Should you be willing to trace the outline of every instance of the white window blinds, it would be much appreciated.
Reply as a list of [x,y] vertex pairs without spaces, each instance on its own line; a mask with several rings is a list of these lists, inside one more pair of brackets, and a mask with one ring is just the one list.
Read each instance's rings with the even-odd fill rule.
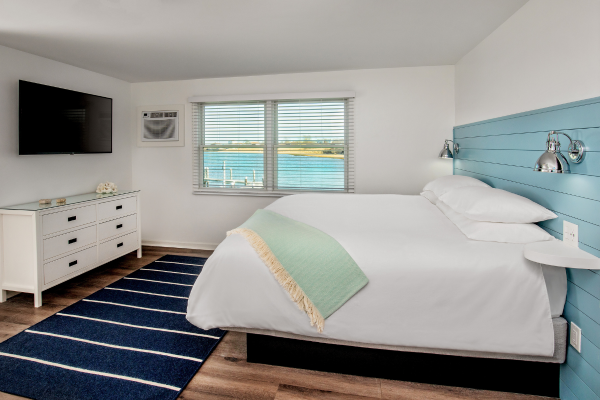
[[203,188],[265,188],[265,172],[264,163],[266,150],[265,109],[265,104],[261,102],[254,103],[216,104],[202,104],[201,127],[203,132],[201,148],[203,164],[202,169],[202,180],[201,184]]
[[354,192],[353,121],[353,98],[325,99],[276,100],[232,102],[193,102],[194,158],[195,162],[194,187],[196,192],[217,193],[256,194],[260,195],[294,193],[300,191]]

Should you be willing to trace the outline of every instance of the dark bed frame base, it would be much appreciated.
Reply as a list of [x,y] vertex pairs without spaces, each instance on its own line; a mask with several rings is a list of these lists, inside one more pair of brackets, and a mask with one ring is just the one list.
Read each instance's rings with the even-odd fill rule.
[[247,333],[247,362],[354,375],[431,384],[555,397],[559,398],[559,364],[527,361],[478,358],[419,353],[364,348],[275,337]]

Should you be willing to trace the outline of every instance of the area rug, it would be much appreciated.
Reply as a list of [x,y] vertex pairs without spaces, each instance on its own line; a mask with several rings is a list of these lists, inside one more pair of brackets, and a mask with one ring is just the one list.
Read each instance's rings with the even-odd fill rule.
[[226,332],[218,329],[202,330],[189,323],[185,318],[189,293],[206,259],[202,258],[167,255],[46,319],[0,344],[0,391],[37,399],[176,399]]

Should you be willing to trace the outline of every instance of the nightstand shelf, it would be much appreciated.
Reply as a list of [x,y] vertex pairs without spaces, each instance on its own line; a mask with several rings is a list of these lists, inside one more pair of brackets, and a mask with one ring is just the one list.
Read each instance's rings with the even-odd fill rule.
[[569,268],[582,269],[589,269],[600,270],[600,258],[594,256],[578,248],[571,247],[558,240],[552,240],[550,241],[536,242],[525,245],[524,252],[525,258],[542,264]]

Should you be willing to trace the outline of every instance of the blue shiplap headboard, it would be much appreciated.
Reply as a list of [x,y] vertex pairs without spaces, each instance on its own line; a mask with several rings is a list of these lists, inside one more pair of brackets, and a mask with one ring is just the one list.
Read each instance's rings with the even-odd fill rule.
[[[579,226],[579,240],[581,249],[600,257],[600,98],[586,100],[454,127],[454,139],[461,147],[454,160],[454,174],[474,177],[491,185],[526,197],[553,211],[558,215],[557,219],[540,223],[542,227],[561,240],[563,220],[575,223]],[[561,366],[560,399],[600,400],[600,276],[599,271],[568,269],[567,273],[568,281],[568,291],[564,317],[582,328],[582,354],[569,346],[566,363]],[[572,174],[554,174],[534,172],[533,167],[537,159],[545,149],[546,136],[552,130],[562,131],[583,142],[587,152],[582,164],[570,163]],[[566,150],[569,140],[561,135],[561,148]]]

